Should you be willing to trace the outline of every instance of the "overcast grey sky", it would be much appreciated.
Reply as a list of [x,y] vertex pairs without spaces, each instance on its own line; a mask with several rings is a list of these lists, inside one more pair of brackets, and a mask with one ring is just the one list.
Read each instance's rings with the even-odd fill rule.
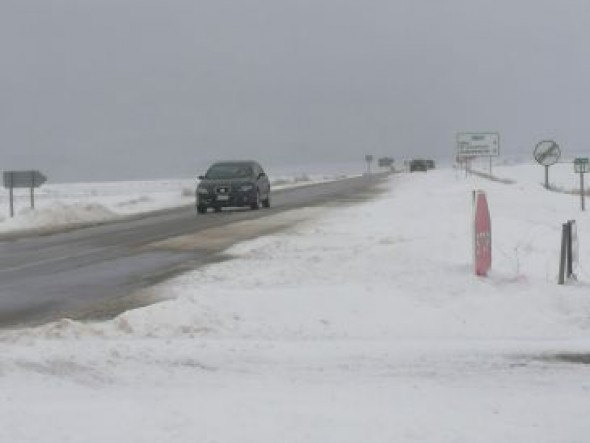
[[590,2],[586,0],[74,0],[0,0],[0,169],[42,169],[53,181],[195,176],[203,163],[222,158],[255,158],[266,164],[360,161],[367,152],[395,157],[430,156],[440,159],[453,157],[456,131],[499,130],[504,154],[529,153],[537,141],[546,137],[556,138],[565,152],[590,150]]

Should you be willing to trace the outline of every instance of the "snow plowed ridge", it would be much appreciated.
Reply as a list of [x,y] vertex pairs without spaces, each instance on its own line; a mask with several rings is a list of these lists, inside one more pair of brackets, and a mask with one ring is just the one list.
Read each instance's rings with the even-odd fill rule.
[[97,223],[116,219],[119,215],[102,205],[95,203],[73,203],[69,204],[60,202],[55,202],[38,211],[27,209],[21,210],[17,219],[9,219],[0,224],[0,232],[5,232],[19,230],[58,227],[65,227],[88,223]]

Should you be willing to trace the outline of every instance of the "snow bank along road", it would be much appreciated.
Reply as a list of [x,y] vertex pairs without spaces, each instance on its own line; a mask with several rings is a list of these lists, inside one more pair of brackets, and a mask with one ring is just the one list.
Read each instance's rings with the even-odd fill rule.
[[0,326],[42,322],[67,316],[71,318],[97,318],[111,316],[130,308],[154,302],[137,295],[135,291],[188,269],[223,258],[216,254],[235,242],[278,230],[297,220],[292,217],[281,217],[287,210],[354,198],[360,198],[382,179],[383,175],[373,175],[273,192],[273,209],[257,211],[233,211],[196,217],[194,208],[189,207],[145,217],[52,235],[13,239],[5,238],[0,244]]

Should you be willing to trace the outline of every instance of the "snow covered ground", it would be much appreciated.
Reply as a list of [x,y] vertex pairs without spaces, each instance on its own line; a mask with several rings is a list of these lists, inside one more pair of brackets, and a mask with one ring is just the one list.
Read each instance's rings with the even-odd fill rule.
[[[590,430],[590,366],[582,364],[590,353],[590,226],[586,214],[579,211],[577,197],[543,190],[541,167],[530,165],[497,167],[497,175],[518,180],[510,186],[448,169],[392,176],[377,199],[352,206],[305,209],[271,217],[293,217],[307,220],[282,233],[239,244],[226,251],[234,258],[193,271],[151,289],[172,300],[125,313],[112,321],[88,324],[66,320],[32,329],[5,331],[0,337],[0,441],[21,442],[304,442],[466,442],[586,443]],[[493,269],[487,279],[473,276],[471,262],[471,190],[478,188],[487,191],[493,226]],[[561,223],[576,218],[581,245],[577,282],[556,286]]]
[[[28,189],[15,189],[15,218],[10,218],[9,194],[6,189],[0,187],[0,233],[34,229],[50,229],[110,221],[128,215],[144,213],[194,204],[194,192],[198,179],[170,179],[164,180],[92,183],[46,184],[35,191],[35,210],[30,210],[30,194]],[[362,165],[344,164],[335,165],[288,167],[275,167],[269,170],[269,176],[274,189],[278,189],[332,180],[362,173]]]
[[[519,162],[515,164],[496,164],[492,168],[492,174],[499,178],[506,178],[521,182],[526,182],[544,184],[545,180],[545,168],[531,160],[531,162]],[[556,189],[567,191],[578,191],[580,186],[578,173],[574,173],[573,161],[564,161],[554,165],[549,168],[549,180],[550,186]],[[489,172],[489,163],[486,161],[480,161],[474,164],[475,170],[487,173]],[[501,159],[497,161],[501,163]]]

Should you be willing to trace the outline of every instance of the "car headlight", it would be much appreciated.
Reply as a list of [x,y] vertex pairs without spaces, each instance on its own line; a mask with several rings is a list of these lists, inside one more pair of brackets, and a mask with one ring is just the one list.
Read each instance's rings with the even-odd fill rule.
[[197,190],[198,194],[205,195],[203,194],[208,194],[209,192],[207,188],[199,187]]
[[249,191],[253,189],[253,185],[249,184],[245,185],[243,185],[240,187],[240,191],[244,192]]

